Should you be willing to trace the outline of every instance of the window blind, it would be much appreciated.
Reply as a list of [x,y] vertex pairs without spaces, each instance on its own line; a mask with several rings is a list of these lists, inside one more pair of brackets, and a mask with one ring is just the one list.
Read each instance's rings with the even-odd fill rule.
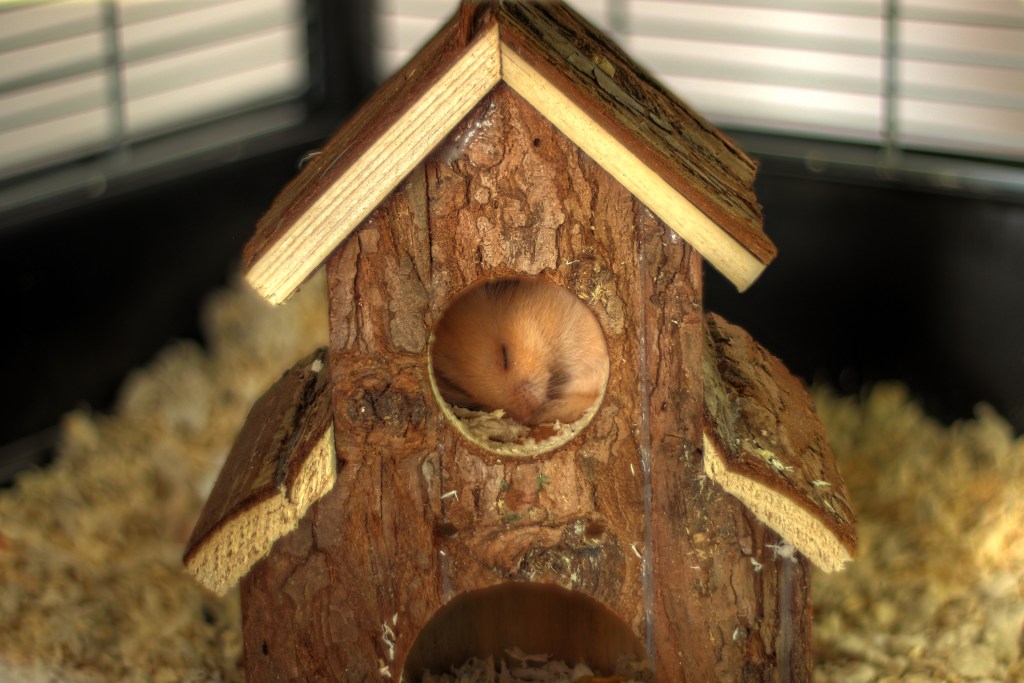
[[897,10],[895,57],[898,67],[895,104],[894,136],[906,147],[973,152],[983,155],[1024,160],[1024,3],[1019,0],[982,0],[967,3],[959,0],[903,0]]
[[[309,86],[308,61],[302,0],[79,0],[75,2],[32,2],[0,5],[0,181],[77,160],[105,155],[128,159],[139,143],[210,122],[299,99]],[[286,124],[278,117],[263,117],[257,126],[278,127]],[[235,134],[251,134],[257,131],[236,127]],[[285,115],[289,123],[297,118],[294,112]]]
[[[619,0],[570,0],[571,5],[614,39],[659,80],[717,125],[740,130],[787,134],[872,145],[889,150],[950,154],[1012,162],[1024,162],[1024,2],[1017,0]],[[377,61],[382,78],[400,66],[456,8],[455,0],[382,0],[377,7]]]

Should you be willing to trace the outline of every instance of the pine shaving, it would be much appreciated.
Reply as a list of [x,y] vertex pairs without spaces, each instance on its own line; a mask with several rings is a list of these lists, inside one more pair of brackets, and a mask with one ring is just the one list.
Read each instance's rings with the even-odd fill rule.
[[561,660],[556,660],[545,654],[528,654],[518,648],[513,647],[505,651],[508,659],[502,658],[496,664],[493,657],[480,658],[474,657],[446,674],[424,674],[419,683],[637,683],[647,683],[653,680],[653,676],[643,663],[626,657],[621,658],[616,668],[616,673],[609,676],[597,676],[586,664],[578,663],[572,666]]

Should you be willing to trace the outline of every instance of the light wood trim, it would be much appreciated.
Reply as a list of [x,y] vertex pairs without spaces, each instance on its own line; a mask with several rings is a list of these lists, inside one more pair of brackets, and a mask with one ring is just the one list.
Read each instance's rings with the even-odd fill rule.
[[830,528],[805,508],[779,492],[752,478],[731,470],[715,438],[706,431],[703,436],[705,473],[728,493],[740,500],[762,522],[774,530],[822,571],[829,572],[842,570],[847,562],[853,559],[849,550]]
[[682,238],[693,247],[741,291],[747,289],[766,268],[754,255],[645,164],[623,144],[595,121],[582,109],[507,45],[501,43],[502,79],[579,147],[649,208]]
[[496,24],[487,31],[418,99],[352,164],[307,211],[296,220],[293,226],[254,263],[246,274],[247,281],[271,303],[281,304],[326,258],[334,249],[452,129],[500,80],[500,61],[498,43],[498,28]]

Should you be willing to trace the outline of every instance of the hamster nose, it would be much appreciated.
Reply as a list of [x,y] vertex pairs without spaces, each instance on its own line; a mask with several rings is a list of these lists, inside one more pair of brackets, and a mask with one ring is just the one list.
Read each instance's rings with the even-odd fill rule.
[[518,422],[525,424],[532,424],[531,419],[546,400],[546,384],[530,379],[524,379],[515,385],[506,410],[507,414]]

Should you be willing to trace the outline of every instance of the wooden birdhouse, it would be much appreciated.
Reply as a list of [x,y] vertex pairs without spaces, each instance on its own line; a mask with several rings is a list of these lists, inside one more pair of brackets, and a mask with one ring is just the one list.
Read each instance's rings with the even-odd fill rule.
[[[607,676],[628,660],[658,681],[810,680],[810,565],[837,570],[855,553],[855,532],[846,490],[808,395],[786,369],[741,330],[702,309],[702,263],[705,259],[743,290],[776,255],[752,189],[755,166],[737,147],[643,72],[610,40],[563,4],[503,1],[463,2],[453,19],[352,117],[279,195],[243,252],[247,279],[268,300],[281,304],[321,265],[327,268],[331,344],[298,363],[254,405],[188,544],[184,564],[203,584],[220,593],[241,581],[247,680],[418,681],[424,671],[442,672],[473,656],[501,658],[509,647],[588,665]],[[506,406],[475,398],[473,382],[509,398]],[[494,363],[476,374],[445,363]]]

